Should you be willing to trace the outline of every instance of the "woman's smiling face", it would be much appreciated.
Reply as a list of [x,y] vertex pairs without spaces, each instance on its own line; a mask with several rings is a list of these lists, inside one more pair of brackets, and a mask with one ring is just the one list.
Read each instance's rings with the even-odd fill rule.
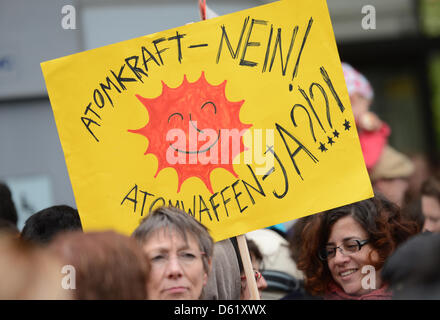
[[[378,254],[368,243],[359,250],[359,251],[347,254],[347,252],[341,253],[341,249],[336,249],[336,255],[328,260],[328,267],[335,282],[341,286],[345,293],[352,295],[362,295],[371,291],[371,289],[362,285],[362,279],[370,274],[362,274],[362,268],[366,265],[370,265],[378,259]],[[368,235],[361,225],[350,216],[346,216],[341,218],[332,226],[330,235],[328,240],[327,245],[332,246],[340,246],[348,240],[357,240],[362,241],[368,239]],[[381,284],[378,270],[376,270],[376,289],[380,288]]]

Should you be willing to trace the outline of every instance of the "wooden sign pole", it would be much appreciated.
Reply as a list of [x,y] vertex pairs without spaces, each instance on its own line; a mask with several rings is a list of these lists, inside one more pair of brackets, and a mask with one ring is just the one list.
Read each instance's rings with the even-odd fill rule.
[[260,296],[258,290],[255,277],[249,252],[245,236],[244,235],[240,235],[236,237],[244,270],[246,278],[247,284],[247,288],[250,293],[250,300],[260,300]]

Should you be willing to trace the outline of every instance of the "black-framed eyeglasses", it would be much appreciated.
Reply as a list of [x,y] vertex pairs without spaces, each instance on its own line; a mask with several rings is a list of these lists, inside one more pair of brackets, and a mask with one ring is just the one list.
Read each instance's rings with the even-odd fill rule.
[[339,249],[341,253],[345,255],[349,255],[354,253],[360,251],[364,245],[366,245],[369,241],[368,239],[364,240],[351,239],[343,241],[343,242],[340,246],[328,245],[321,249],[318,254],[320,259],[324,261],[326,261],[336,256],[336,250]]

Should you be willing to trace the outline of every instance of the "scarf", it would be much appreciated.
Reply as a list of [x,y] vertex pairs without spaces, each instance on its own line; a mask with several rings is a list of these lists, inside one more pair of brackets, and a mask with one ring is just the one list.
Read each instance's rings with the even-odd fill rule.
[[329,283],[327,291],[324,296],[324,300],[392,300],[392,293],[388,290],[388,286],[384,285],[380,288],[360,296],[351,295],[344,292],[342,288],[333,281]]

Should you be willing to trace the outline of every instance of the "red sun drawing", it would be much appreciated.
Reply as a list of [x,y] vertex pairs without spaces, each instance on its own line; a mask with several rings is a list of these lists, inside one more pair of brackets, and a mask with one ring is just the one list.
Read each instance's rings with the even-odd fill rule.
[[209,84],[205,78],[203,71],[200,78],[191,84],[184,75],[182,84],[175,88],[170,88],[162,81],[162,94],[155,98],[146,98],[136,94],[136,96],[146,109],[149,115],[149,122],[140,129],[127,131],[145,136],[150,141],[144,154],[154,154],[158,160],[158,168],[154,177],[164,168],[171,167],[175,169],[178,175],[178,187],[177,192],[179,192],[184,181],[191,177],[197,177],[203,181],[210,193],[214,193],[209,179],[211,172],[217,168],[224,168],[236,177],[238,177],[233,168],[233,159],[240,153],[246,150],[243,143],[243,133],[253,125],[242,123],[239,118],[239,113],[244,101],[233,102],[228,100],[225,94],[226,80],[217,86]]

